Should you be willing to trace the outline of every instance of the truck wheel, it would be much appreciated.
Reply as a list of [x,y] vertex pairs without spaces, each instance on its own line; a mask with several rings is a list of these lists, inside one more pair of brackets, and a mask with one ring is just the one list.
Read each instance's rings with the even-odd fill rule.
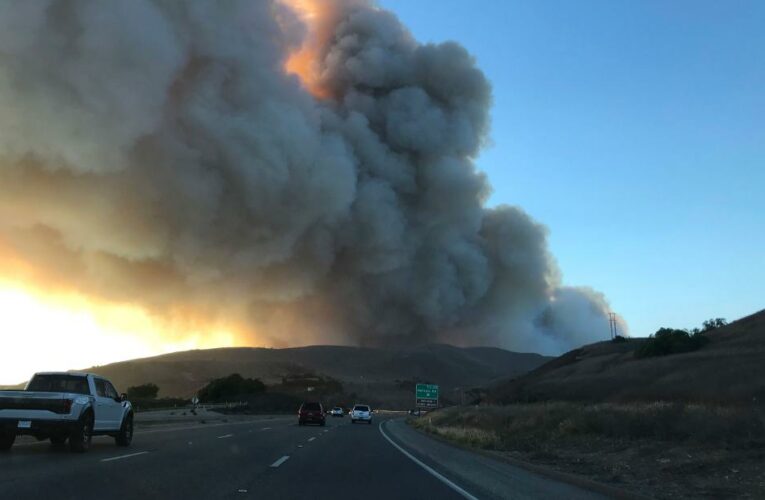
[[15,433],[0,433],[0,451],[5,451],[10,449],[15,441],[16,436]]
[[130,445],[132,441],[133,435],[133,414],[128,414],[125,418],[119,432],[115,437],[116,445],[125,447]]
[[92,414],[87,414],[80,422],[76,430],[72,432],[69,438],[70,451],[81,453],[87,451],[91,444],[93,428],[93,418]]
[[53,445],[59,446],[65,443],[67,436],[63,435],[55,435],[50,437],[50,440]]

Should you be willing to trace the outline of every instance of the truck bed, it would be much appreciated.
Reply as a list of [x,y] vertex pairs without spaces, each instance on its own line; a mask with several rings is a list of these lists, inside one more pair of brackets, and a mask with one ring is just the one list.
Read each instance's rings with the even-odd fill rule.
[[28,391],[0,391],[0,416],[3,410],[26,410],[47,411],[58,414],[68,414],[71,407],[70,401],[83,396],[78,394],[68,393],[34,392]]

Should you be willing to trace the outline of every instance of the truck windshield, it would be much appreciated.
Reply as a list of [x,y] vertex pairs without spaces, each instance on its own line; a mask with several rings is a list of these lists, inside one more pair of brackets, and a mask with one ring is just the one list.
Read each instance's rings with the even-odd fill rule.
[[62,392],[82,394],[89,394],[87,379],[82,376],[59,374],[51,374],[49,375],[35,375],[29,383],[26,390],[36,392]]

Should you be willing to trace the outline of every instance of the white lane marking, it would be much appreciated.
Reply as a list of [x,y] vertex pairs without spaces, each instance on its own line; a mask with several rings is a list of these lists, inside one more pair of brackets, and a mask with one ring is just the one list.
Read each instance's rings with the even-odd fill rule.
[[278,468],[280,466],[290,458],[289,456],[283,456],[270,465],[270,467],[274,468]]
[[326,433],[330,431],[329,430],[325,430],[322,432]]
[[316,438],[317,437],[312,437],[308,439],[308,442],[314,441]]
[[478,500],[478,499],[444,476],[412,455],[397,444],[387,435],[383,429],[383,422],[381,422],[378,427],[380,432],[387,441],[402,453],[432,475],[448,486],[450,488],[464,497],[469,500]]
[[239,488],[238,493],[246,493],[249,491],[246,489],[240,489]]
[[147,451],[142,451],[144,452],[140,452],[108,458],[100,460],[102,462],[107,462],[124,459],[133,457],[146,454],[150,452]]
[[270,427],[265,427],[260,429],[263,431],[268,430],[269,430],[273,429]]
[[225,434],[227,435],[218,436],[217,439],[226,439],[234,436],[232,435],[234,434]]
[[296,447],[301,448],[304,446],[301,444]]

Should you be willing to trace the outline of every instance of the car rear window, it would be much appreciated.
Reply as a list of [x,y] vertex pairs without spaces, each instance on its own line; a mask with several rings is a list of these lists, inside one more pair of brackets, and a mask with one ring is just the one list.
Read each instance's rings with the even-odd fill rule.
[[367,406],[356,406],[355,405],[354,410],[358,411],[367,412],[369,411],[369,407]]
[[87,380],[84,376],[68,375],[56,375],[35,375],[26,388],[27,391],[38,392],[62,392],[82,394],[89,394],[89,389]]
[[304,403],[302,407],[303,407],[304,410],[309,411],[320,411],[321,407],[319,403]]

